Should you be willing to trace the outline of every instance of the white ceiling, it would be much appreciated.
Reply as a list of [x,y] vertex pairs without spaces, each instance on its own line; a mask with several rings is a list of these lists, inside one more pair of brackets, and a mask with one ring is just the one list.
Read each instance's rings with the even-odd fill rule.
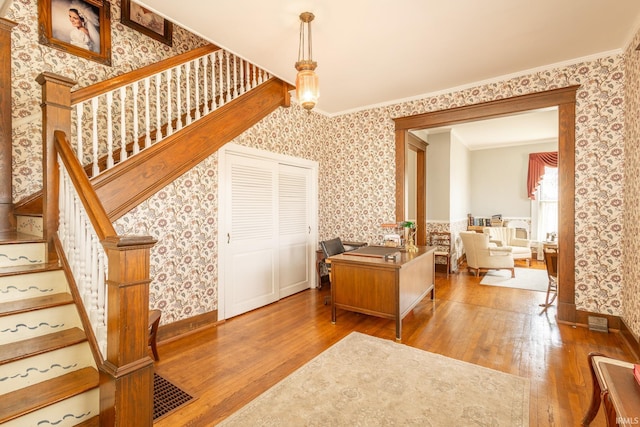
[[181,26],[246,59],[288,82],[294,83],[299,39],[299,13],[313,11],[313,59],[318,62],[321,93],[317,111],[331,115],[452,90],[554,64],[575,63],[578,59],[610,54],[626,47],[640,25],[640,0],[362,0],[141,0],[139,2]]
[[476,150],[518,145],[523,145],[539,143],[558,143],[558,119],[557,106],[499,118],[471,122],[449,126],[413,131],[418,137],[428,142],[429,135],[450,131],[454,134],[458,141],[462,142],[469,150]]

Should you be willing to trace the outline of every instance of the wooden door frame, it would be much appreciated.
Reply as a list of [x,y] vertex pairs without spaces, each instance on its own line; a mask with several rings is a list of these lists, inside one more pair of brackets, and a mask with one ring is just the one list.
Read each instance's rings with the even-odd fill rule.
[[[426,224],[426,203],[427,181],[427,152],[426,154],[428,144],[407,131],[406,135],[405,165],[407,164],[408,160],[409,151],[416,151],[416,192],[417,196],[416,205],[416,224]],[[416,234],[416,245],[427,245],[427,231],[425,227],[418,227]],[[410,176],[407,172],[404,177],[404,189],[408,188]],[[408,201],[405,197],[404,203],[405,209],[408,205]],[[409,219],[405,217],[401,219],[397,219],[397,221]]]
[[[575,117],[576,95],[579,85],[556,89],[477,104],[398,118],[394,119],[395,123],[396,175],[396,220],[403,220],[405,213],[405,196],[407,134],[409,130],[425,129],[462,123],[478,120],[508,116],[513,114],[542,108],[557,107],[559,120],[558,139],[558,175],[560,192],[558,205],[559,215],[559,243],[558,270],[558,303],[557,320],[572,323],[576,323],[575,288]],[[418,194],[418,203],[425,203],[426,195]],[[426,230],[426,217],[423,223],[418,223],[418,229]]]

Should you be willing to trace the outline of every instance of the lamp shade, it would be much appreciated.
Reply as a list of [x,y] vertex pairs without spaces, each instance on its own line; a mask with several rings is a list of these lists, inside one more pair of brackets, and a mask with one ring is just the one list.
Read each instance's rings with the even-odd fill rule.
[[313,12],[305,12],[300,15],[300,42],[298,56],[298,60],[295,64],[295,67],[298,72],[296,78],[296,96],[299,103],[303,108],[310,112],[317,103],[319,95],[319,88],[318,77],[315,72],[317,65],[312,58],[311,29],[311,22],[314,18]]
[[303,108],[307,110],[312,110],[317,103],[319,95],[319,80],[317,75],[313,70],[307,69],[298,71],[296,79],[296,94],[298,101]]

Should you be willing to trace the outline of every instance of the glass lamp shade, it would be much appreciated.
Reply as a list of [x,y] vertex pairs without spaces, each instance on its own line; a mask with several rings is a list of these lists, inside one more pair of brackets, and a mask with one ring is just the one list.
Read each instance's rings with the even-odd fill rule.
[[317,102],[319,95],[319,86],[318,77],[313,70],[301,70],[297,73],[296,82],[296,94],[298,101],[305,109],[309,110],[313,109]]

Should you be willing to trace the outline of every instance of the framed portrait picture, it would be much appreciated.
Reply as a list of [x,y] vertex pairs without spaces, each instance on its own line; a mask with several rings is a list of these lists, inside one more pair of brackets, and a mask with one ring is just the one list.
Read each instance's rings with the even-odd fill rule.
[[68,52],[77,56],[93,60],[106,65],[111,65],[110,4],[107,0],[38,0],[39,43]]
[[129,0],[121,0],[121,22],[126,25],[148,36],[166,44],[172,47],[172,36],[173,28],[171,22],[143,7]]

